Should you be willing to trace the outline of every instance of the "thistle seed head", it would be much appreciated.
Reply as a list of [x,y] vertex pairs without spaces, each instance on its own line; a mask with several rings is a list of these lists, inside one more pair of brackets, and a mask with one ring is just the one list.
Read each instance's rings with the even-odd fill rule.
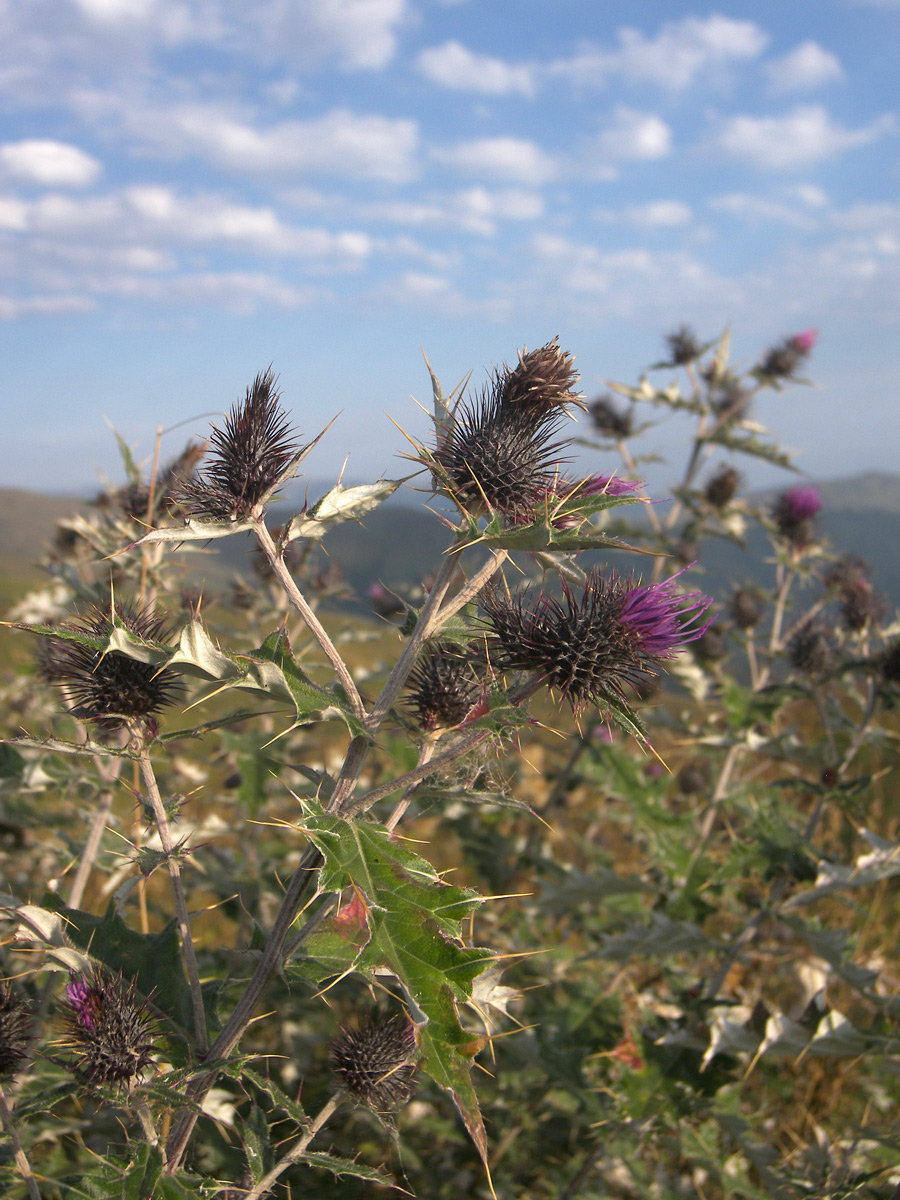
[[[94,721],[104,731],[116,730],[133,718],[150,723],[160,711],[175,701],[183,686],[174,671],[136,660],[114,651],[107,653],[79,643],[50,636],[41,640],[38,658],[39,670],[46,681],[64,688],[71,703],[72,714],[86,721]],[[168,628],[163,617],[122,601],[117,601],[110,612],[94,606],[82,619],[64,623],[60,628],[107,640],[115,627],[123,627],[144,641],[165,642],[168,636]]]
[[184,481],[177,491],[175,498],[188,515],[204,519],[237,519],[248,516],[274,485],[297,451],[289,420],[281,405],[275,377],[270,369],[258,375],[242,401],[234,405],[226,417],[222,428],[214,426],[210,439],[211,455],[206,469],[195,477]]
[[416,1046],[414,1027],[405,1015],[396,1015],[385,1019],[376,1018],[357,1030],[344,1031],[332,1044],[330,1057],[333,1072],[342,1088],[381,1115],[389,1117],[410,1099],[414,1090],[415,1065],[411,1062]]
[[136,983],[125,984],[121,975],[113,975],[105,968],[96,966],[90,974],[73,975],[66,989],[66,999],[63,1006],[64,1036],[60,1046],[73,1052],[72,1066],[76,1074],[91,1085],[109,1084],[121,1085],[133,1082],[150,1062],[155,1051],[153,1017],[146,1005],[136,999]]

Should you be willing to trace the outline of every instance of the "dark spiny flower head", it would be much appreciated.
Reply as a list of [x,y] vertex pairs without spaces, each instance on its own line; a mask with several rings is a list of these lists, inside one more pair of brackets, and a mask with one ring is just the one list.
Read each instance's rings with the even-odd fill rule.
[[506,368],[496,376],[495,385],[499,395],[501,406],[520,406],[525,408],[533,421],[542,421],[549,415],[565,409],[568,404],[584,407],[575,389],[580,377],[569,354],[560,349],[558,336],[544,346],[532,351],[520,351],[518,364],[512,369]]
[[676,780],[679,791],[685,795],[701,795],[708,791],[709,785],[709,776],[707,768],[703,761],[687,762],[679,771]]
[[211,454],[207,468],[194,478],[184,481],[175,494],[178,502],[188,515],[205,519],[245,518],[268,494],[297,451],[289,420],[281,406],[275,378],[270,369],[256,377],[252,386],[247,388],[244,400],[234,405],[226,417],[222,429],[214,425],[210,440]]
[[732,500],[736,493],[740,482],[740,476],[735,468],[728,466],[724,466],[707,482],[704,492],[704,496],[708,503],[716,508],[723,508]]
[[790,663],[801,673],[809,675],[819,675],[828,669],[832,656],[827,632],[823,626],[812,618],[802,624],[791,637],[787,646],[787,652]]
[[60,1046],[73,1052],[73,1067],[76,1073],[89,1084],[127,1084],[137,1079],[155,1053],[153,1016],[145,1004],[137,1000],[135,983],[125,984],[122,977],[98,966],[90,974],[72,975],[66,989],[66,999],[63,1006],[64,1038]]
[[[72,714],[84,720],[96,722],[105,731],[117,729],[131,719],[137,719],[152,727],[158,713],[176,700],[182,686],[174,671],[136,660],[114,651],[106,653],[74,641],[48,636],[41,640],[38,658],[39,669],[46,681],[63,687],[72,705]],[[118,600],[110,611],[95,606],[82,619],[64,623],[60,629],[86,634],[106,641],[115,627],[122,627],[144,641],[165,642],[168,636],[167,624],[161,616]]]
[[492,660],[499,668],[540,673],[540,677],[562,694],[577,712],[589,705],[624,699],[625,684],[636,690],[658,671],[660,662],[675,655],[687,643],[699,637],[709,624],[698,622],[711,601],[697,592],[679,596],[675,576],[656,585],[641,585],[613,574],[605,578],[596,567],[588,575],[582,595],[577,598],[564,580],[561,599],[549,593],[524,591],[510,597],[493,584],[484,591],[482,603],[491,630],[499,645],[496,652],[489,647]]
[[6,981],[0,979],[0,1079],[13,1076],[21,1069],[27,1059],[31,1024],[28,1005],[24,998],[12,990]]
[[779,497],[773,512],[773,518],[779,533],[796,547],[801,548],[809,543],[813,537],[813,519],[822,507],[821,499],[816,489],[810,486],[797,486],[786,491]]
[[155,516],[173,502],[175,494],[184,488],[205,451],[204,444],[188,443],[184,451],[172,462],[158,473],[155,485],[152,490],[150,484],[141,480],[137,480],[116,491],[107,500],[113,500],[125,516],[140,522],[153,521]]
[[449,478],[449,487],[454,500],[464,509],[478,514],[487,510],[499,512],[511,523],[529,523],[553,488],[561,460],[559,454],[564,444],[553,439],[558,427],[559,409],[538,417],[529,404],[504,404],[502,390],[495,386],[476,401],[467,403],[457,417],[453,428],[440,439],[434,456]]
[[710,403],[715,413],[724,420],[739,421],[747,414],[752,397],[751,392],[745,388],[736,376],[726,375],[720,378],[715,376],[710,379],[711,391]]
[[697,359],[703,350],[692,329],[686,325],[682,325],[679,329],[667,335],[665,340],[669,349],[671,364],[676,366],[685,365]]
[[796,370],[810,354],[818,338],[817,330],[809,329],[786,339],[768,350],[762,361],[756,369],[756,374],[761,380],[768,382],[792,378]]
[[472,653],[450,642],[442,641],[425,651],[410,674],[408,702],[421,728],[428,732],[454,727],[462,722],[484,695],[486,664],[483,654]]
[[739,628],[746,630],[754,628],[760,621],[762,617],[762,604],[759,595],[756,591],[746,588],[737,588],[731,597],[730,610],[730,615],[732,619]]
[[388,1018],[376,1018],[357,1030],[346,1030],[332,1044],[330,1057],[333,1072],[342,1088],[381,1115],[390,1116],[410,1099],[414,1089],[415,1066],[412,1061],[416,1046],[414,1027],[405,1015],[396,1015]]
[[883,653],[880,660],[880,668],[883,678],[889,683],[900,686],[900,639],[896,639]]
[[618,439],[626,439],[631,435],[633,428],[633,408],[618,409],[610,396],[601,396],[594,400],[588,407],[588,412],[597,432],[606,437]]
[[884,612],[884,605],[876,594],[868,573],[868,565],[861,559],[848,556],[836,561],[825,575],[823,582],[828,589],[836,593],[840,603],[843,623],[850,630],[859,631],[867,625],[880,619]]

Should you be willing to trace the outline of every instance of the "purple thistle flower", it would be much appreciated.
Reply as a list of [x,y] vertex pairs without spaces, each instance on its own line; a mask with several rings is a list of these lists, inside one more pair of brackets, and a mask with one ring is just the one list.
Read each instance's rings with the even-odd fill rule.
[[613,574],[605,578],[596,567],[588,574],[582,596],[577,598],[564,580],[561,599],[546,592],[525,591],[511,597],[493,585],[485,590],[482,603],[498,647],[491,659],[499,668],[535,672],[565,697],[576,712],[590,704],[607,705],[624,699],[625,684],[638,692],[658,673],[659,663],[674,656],[688,642],[697,639],[710,624],[699,620],[711,601],[697,592],[679,595],[675,576],[659,584],[641,585]]
[[682,572],[676,574],[657,584],[632,586],[626,593],[619,616],[620,620],[638,637],[640,653],[645,657],[668,659],[678,653],[687,642],[697,640],[709,627],[711,620],[697,626],[697,619],[706,612],[712,600],[698,591],[680,595],[675,581]]
[[786,490],[779,498],[772,515],[779,533],[798,548],[807,544],[812,538],[812,521],[821,509],[822,501],[816,489],[810,486],[799,486]]
[[76,1053],[72,1066],[76,1074],[90,1084],[127,1084],[138,1077],[151,1060],[156,1048],[153,1042],[153,1017],[147,1005],[137,999],[135,981],[126,985],[120,975],[113,976],[106,968],[96,966],[91,974],[73,975],[66,989],[66,999],[63,1009],[65,1038],[60,1045]]
[[[614,475],[599,474],[576,482],[563,477],[556,478],[547,497],[547,502],[561,505],[586,499],[593,496],[606,495],[613,497],[628,496],[633,494],[643,486],[642,481],[623,479]],[[584,519],[578,512],[563,512],[558,510],[550,512],[550,523],[557,529],[568,529],[580,525]]]

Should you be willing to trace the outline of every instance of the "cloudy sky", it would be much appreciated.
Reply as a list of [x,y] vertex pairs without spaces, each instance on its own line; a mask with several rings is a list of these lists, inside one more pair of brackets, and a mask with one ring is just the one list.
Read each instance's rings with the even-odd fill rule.
[[[90,492],[102,471],[119,478],[111,424],[146,457],[159,424],[168,429],[162,453],[174,456],[186,435],[205,432],[208,412],[227,409],[257,372],[272,363],[301,434],[312,436],[342,413],[306,465],[318,479],[335,475],[349,452],[348,479],[405,473],[395,455],[406,446],[394,423],[423,436],[428,425],[413,402],[431,397],[422,350],[448,388],[558,334],[579,363],[589,396],[611,378],[632,381],[662,354],[662,334],[687,321],[705,338],[732,326],[736,355],[748,364],[784,335],[814,326],[821,338],[809,371],[819,387],[766,397],[756,414],[800,454],[799,463],[814,477],[899,469],[900,425],[900,0],[723,0],[708,7],[681,0],[87,0],[0,0],[0,368],[5,426],[0,445],[0,485]],[[659,450],[677,449],[681,429],[671,422],[655,433]]]

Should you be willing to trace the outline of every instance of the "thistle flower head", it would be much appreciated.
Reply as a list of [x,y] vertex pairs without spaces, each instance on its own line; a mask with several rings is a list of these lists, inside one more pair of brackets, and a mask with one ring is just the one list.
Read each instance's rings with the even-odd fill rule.
[[512,369],[507,368],[496,376],[495,384],[502,406],[518,406],[527,410],[530,419],[540,421],[557,410],[564,410],[569,403],[584,408],[575,389],[580,377],[569,354],[560,349],[558,336],[544,346],[532,351],[520,351],[518,364]]
[[211,453],[207,467],[194,478],[185,480],[177,490],[176,499],[189,515],[203,519],[244,518],[267,496],[297,451],[289,420],[281,406],[275,377],[270,369],[259,375],[247,390],[244,399],[232,407],[221,428],[214,426],[210,439]]
[[[102,730],[115,730],[132,718],[150,723],[161,710],[175,701],[182,685],[174,671],[136,660],[114,651],[106,653],[75,641],[49,636],[42,640],[39,652],[39,669],[46,681],[64,687],[72,706],[72,714],[84,720],[96,722]],[[168,637],[166,621],[158,615],[125,602],[117,601],[109,612],[95,606],[81,619],[65,623],[61,629],[107,640],[115,627],[122,627],[146,642],[164,642]]]
[[818,492],[812,486],[797,486],[786,491],[779,497],[773,512],[773,518],[779,533],[796,547],[801,548],[813,539],[812,521],[822,507],[822,502]]
[[723,466],[707,483],[704,490],[704,496],[708,503],[715,508],[723,508],[732,500],[738,489],[741,477],[735,468],[728,466]]
[[128,1084],[137,1078],[152,1059],[155,1049],[153,1038],[153,1017],[146,1005],[137,1000],[134,981],[126,986],[120,974],[115,976],[103,967],[95,967],[89,975],[72,975],[66,989],[66,999],[63,1006],[64,1038],[60,1045],[74,1053],[73,1065],[75,1072],[89,1084]]
[[669,350],[672,365],[682,366],[687,364],[698,358],[702,352],[702,347],[692,329],[688,325],[683,325],[678,329],[667,335],[665,340]]
[[596,567],[589,574],[580,597],[563,581],[561,598],[543,591],[536,594],[526,591],[510,597],[494,585],[486,589],[482,601],[489,625],[499,645],[492,659],[500,668],[535,672],[565,697],[575,711],[623,699],[626,685],[637,691],[658,672],[659,663],[675,655],[687,643],[699,637],[709,624],[699,621],[711,601],[697,592],[679,596],[675,577],[654,585],[641,585],[613,574],[605,578]]
[[344,1031],[332,1044],[330,1057],[332,1069],[341,1087],[382,1116],[389,1116],[410,1099],[414,1089],[415,1066],[412,1061],[416,1046],[414,1027],[405,1015],[396,1015],[385,1019],[374,1019],[357,1030]]
[[451,494],[459,506],[471,512],[497,511],[511,523],[528,524],[553,487],[561,460],[559,454],[563,443],[553,440],[558,424],[558,411],[538,416],[529,403],[505,404],[502,389],[496,384],[476,401],[464,405],[452,429],[441,438],[434,456],[449,478]]
[[761,363],[756,369],[756,373],[761,380],[770,382],[793,377],[794,373],[811,352],[818,338],[818,332],[812,328],[785,339],[767,351]]
[[28,1056],[27,1046],[30,1039],[30,1020],[28,1003],[22,997],[12,990],[6,981],[0,980],[0,1079],[13,1076],[22,1068]]
[[862,559],[847,556],[835,562],[824,577],[824,584],[830,590],[836,593],[840,603],[841,617],[844,624],[850,630],[859,631],[869,623],[876,621],[883,615],[884,605],[876,593],[868,574],[868,566]]
[[408,703],[413,710],[420,726],[427,732],[454,727],[463,721],[484,694],[486,663],[482,654],[471,653],[450,642],[442,641],[431,647],[424,653],[410,673]]
[[817,621],[811,619],[804,622],[795,632],[788,642],[787,649],[788,657],[792,665],[803,674],[816,675],[823,673],[830,664],[832,655],[828,635],[824,627]]
[[618,409],[610,396],[600,396],[589,405],[588,412],[596,431],[603,436],[618,439],[625,439],[631,435],[633,428],[633,412],[632,408]]
[[758,625],[762,617],[762,604],[759,594],[753,590],[739,586],[732,595],[729,612],[733,620],[738,627],[745,630],[751,629]]

